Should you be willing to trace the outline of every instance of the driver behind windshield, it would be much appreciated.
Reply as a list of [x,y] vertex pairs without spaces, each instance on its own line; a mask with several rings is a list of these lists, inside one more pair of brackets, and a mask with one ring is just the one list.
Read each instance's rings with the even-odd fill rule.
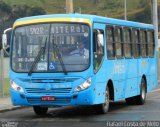
[[89,51],[86,47],[85,49],[85,42],[84,41],[80,41],[78,44],[78,48],[77,48],[68,54],[72,55],[81,56],[82,56],[86,59],[90,58],[89,57]]

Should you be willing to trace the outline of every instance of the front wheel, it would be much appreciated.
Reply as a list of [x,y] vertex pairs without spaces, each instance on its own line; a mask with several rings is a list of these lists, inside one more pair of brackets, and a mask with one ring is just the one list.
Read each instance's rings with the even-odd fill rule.
[[38,115],[46,115],[47,111],[48,111],[48,107],[34,106],[33,107],[34,112]]
[[110,95],[109,94],[109,90],[108,86],[107,86],[105,94],[105,103],[97,105],[96,106],[96,111],[101,114],[104,114],[108,112],[109,108],[109,103],[110,105],[109,101]]

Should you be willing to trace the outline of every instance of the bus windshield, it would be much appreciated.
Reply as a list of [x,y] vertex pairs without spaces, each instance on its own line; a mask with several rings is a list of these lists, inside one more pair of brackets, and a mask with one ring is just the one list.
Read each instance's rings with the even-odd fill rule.
[[[13,38],[12,57],[12,69],[16,72],[29,72],[34,62],[36,64],[32,70],[34,72],[64,72],[64,67],[66,72],[84,71],[85,70],[89,67],[90,49],[90,31],[89,26],[85,24],[71,23],[47,23],[43,24],[30,25],[18,27],[14,30]],[[40,53],[39,53],[41,49],[42,47],[44,52]],[[34,60],[36,59],[38,55],[40,55],[38,60]]]

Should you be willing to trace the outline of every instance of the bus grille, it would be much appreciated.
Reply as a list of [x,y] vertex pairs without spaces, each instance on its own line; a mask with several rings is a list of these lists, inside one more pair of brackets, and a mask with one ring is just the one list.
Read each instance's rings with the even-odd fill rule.
[[59,79],[53,78],[49,78],[51,79],[20,79],[24,82],[25,82],[29,83],[27,82],[34,83],[63,83],[66,82],[64,83],[69,82],[74,82],[74,81],[79,79],[77,78],[57,78]]
[[57,98],[56,100],[52,101],[42,101],[41,98],[35,98],[31,97],[33,98],[27,97],[27,99],[28,103],[33,104],[40,104],[44,105],[42,104],[46,105],[49,104],[47,105],[58,104],[67,104],[71,102],[71,98]]
[[66,94],[70,93],[72,88],[53,88],[49,89],[41,88],[25,88],[26,92],[30,94]]

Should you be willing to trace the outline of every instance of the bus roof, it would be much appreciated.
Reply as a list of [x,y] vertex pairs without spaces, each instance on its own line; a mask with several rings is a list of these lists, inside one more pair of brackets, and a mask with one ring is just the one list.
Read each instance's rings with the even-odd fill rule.
[[15,21],[15,23],[19,22],[23,22],[24,20],[24,22],[28,20],[43,19],[45,19],[50,18],[48,19],[55,18],[69,18],[73,19],[71,18],[87,19],[91,21],[91,22],[95,22],[107,24],[116,25],[128,26],[133,27],[143,28],[150,29],[154,29],[154,26],[152,24],[148,24],[136,22],[123,20],[111,18],[105,17],[95,15],[81,14],[77,13],[74,13],[70,14],[55,14],[45,15],[33,16],[29,17],[21,18]]

